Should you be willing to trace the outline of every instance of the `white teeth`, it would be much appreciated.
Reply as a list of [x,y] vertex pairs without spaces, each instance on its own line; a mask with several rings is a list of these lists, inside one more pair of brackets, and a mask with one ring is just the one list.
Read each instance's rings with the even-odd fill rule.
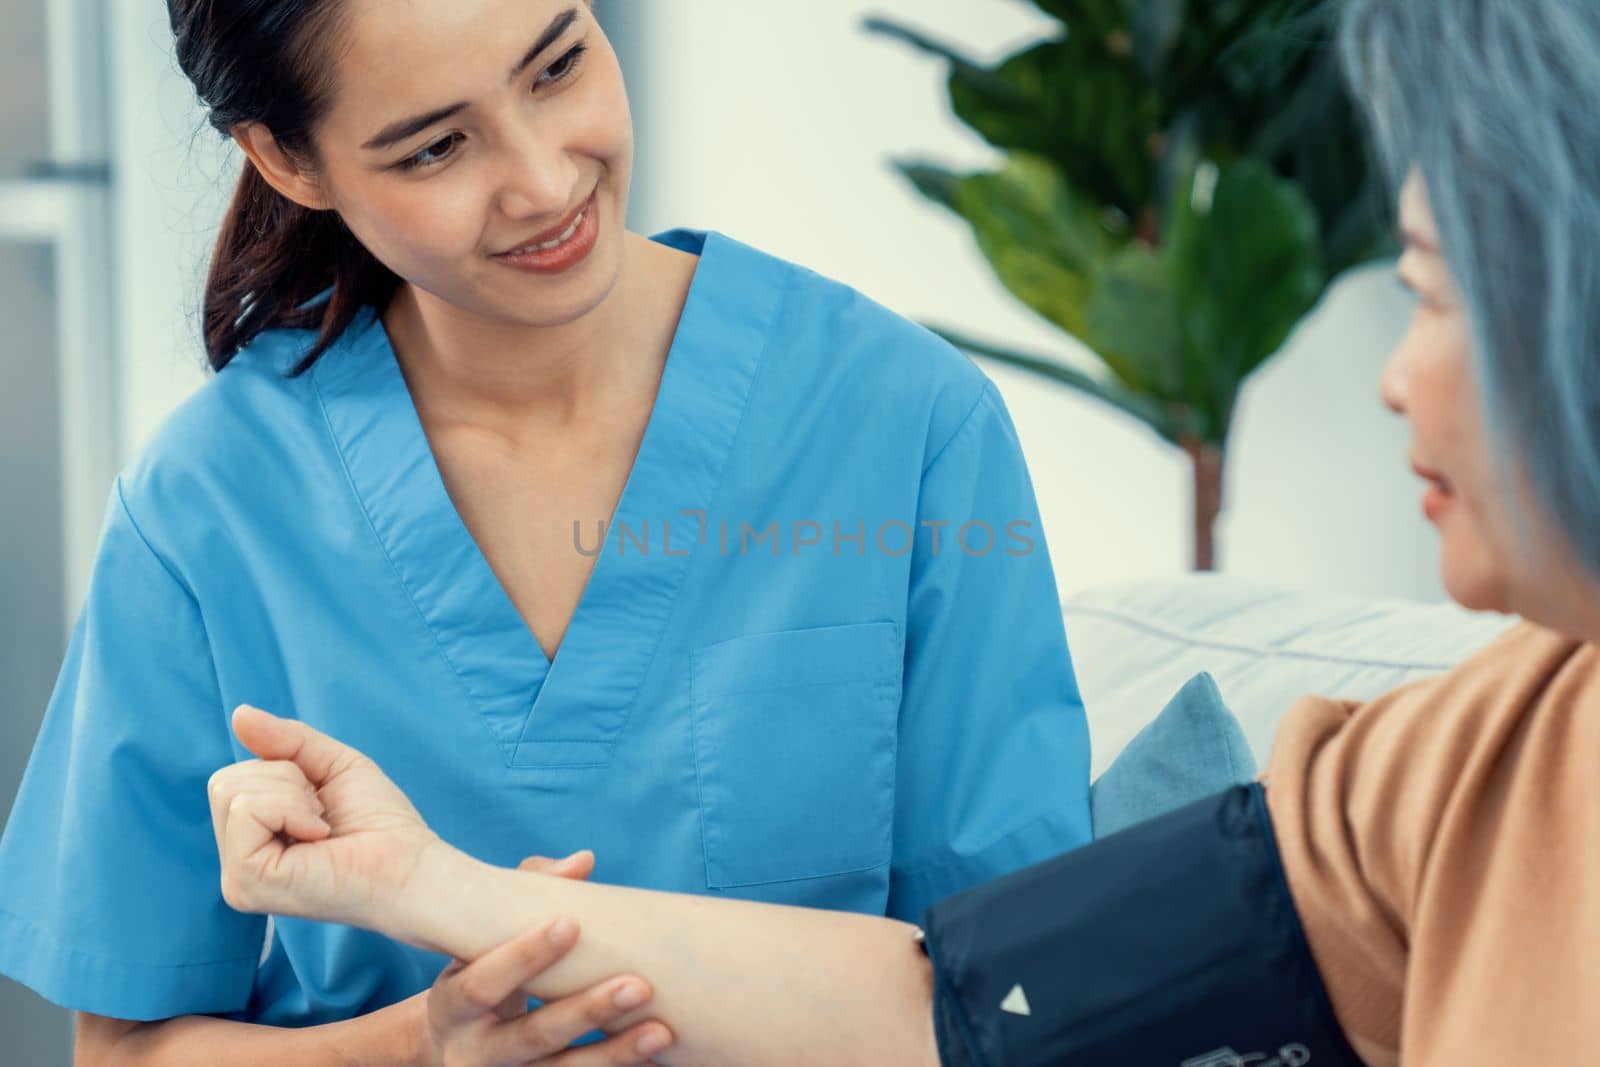
[[556,248],[571,239],[583,222],[587,213],[587,208],[577,216],[564,233],[557,238],[548,242],[527,246],[513,250],[509,255],[515,255],[535,251],[543,251]]

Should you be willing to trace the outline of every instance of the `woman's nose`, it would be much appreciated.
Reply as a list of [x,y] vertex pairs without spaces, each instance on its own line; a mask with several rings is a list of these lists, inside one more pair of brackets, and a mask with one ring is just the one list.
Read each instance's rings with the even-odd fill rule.
[[498,198],[499,209],[508,218],[527,220],[547,219],[553,223],[559,220],[572,205],[568,193],[572,183],[558,183],[547,181],[537,175],[521,174],[510,176],[502,186]]
[[507,147],[497,199],[500,210],[510,218],[530,220],[543,218],[555,223],[576,206],[573,200],[578,184],[576,171],[566,153],[540,144],[536,138],[525,138]]
[[1391,355],[1380,376],[1379,387],[1381,401],[1388,410],[1397,415],[1404,415],[1406,411],[1406,380],[1404,366],[1404,345]]

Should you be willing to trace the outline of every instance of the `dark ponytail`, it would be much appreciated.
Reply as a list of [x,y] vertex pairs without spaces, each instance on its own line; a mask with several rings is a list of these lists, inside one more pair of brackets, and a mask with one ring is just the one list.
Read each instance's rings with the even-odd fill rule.
[[[302,375],[342,335],[364,305],[381,306],[392,294],[399,280],[354,238],[336,212],[309,210],[280,195],[247,162],[215,245],[204,297],[204,339],[209,364],[218,372],[262,332],[280,327],[317,330],[317,341],[291,372]],[[325,109],[331,81],[325,68],[341,7],[340,0],[168,0],[179,64],[207,108],[211,125],[227,136],[240,123],[261,123],[289,157],[311,165],[315,161],[310,132]],[[304,305],[331,287],[331,297],[311,307]]]

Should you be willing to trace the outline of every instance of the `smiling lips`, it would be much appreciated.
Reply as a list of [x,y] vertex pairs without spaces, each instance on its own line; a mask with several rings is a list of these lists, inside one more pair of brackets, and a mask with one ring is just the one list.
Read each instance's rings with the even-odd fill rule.
[[1454,501],[1453,492],[1447,480],[1441,475],[1413,460],[1411,464],[1413,471],[1429,485],[1423,499],[1423,511],[1426,518],[1436,524],[1449,509]]
[[505,256],[510,256],[550,250],[564,243],[573,236],[587,213],[593,205],[594,197],[592,193],[590,198],[570,215],[564,223],[530,239],[515,247],[499,254]]
[[550,275],[564,272],[585,261],[596,246],[599,233],[598,217],[599,207],[595,193],[570,217],[559,226],[537,236],[510,250],[490,257],[501,264],[526,273]]

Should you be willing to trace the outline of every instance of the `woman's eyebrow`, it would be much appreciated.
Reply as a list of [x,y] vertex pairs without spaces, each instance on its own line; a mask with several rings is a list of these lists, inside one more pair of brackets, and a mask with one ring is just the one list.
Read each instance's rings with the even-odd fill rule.
[[417,116],[397,121],[385,127],[371,139],[363,144],[363,148],[369,150],[381,150],[386,149],[454,115],[468,107],[468,103],[460,102]]
[[513,81],[547,49],[559,40],[580,17],[579,11],[576,7],[568,9],[555,17],[543,33],[508,75],[508,80]]
[[[457,102],[423,114],[396,121],[386,126],[362,146],[366,150],[381,151],[409,138],[426,129],[455,115],[469,106],[468,102]],[[580,16],[578,8],[570,8],[555,17],[525,55],[513,68],[508,76],[508,81],[513,81],[568,31]]]

